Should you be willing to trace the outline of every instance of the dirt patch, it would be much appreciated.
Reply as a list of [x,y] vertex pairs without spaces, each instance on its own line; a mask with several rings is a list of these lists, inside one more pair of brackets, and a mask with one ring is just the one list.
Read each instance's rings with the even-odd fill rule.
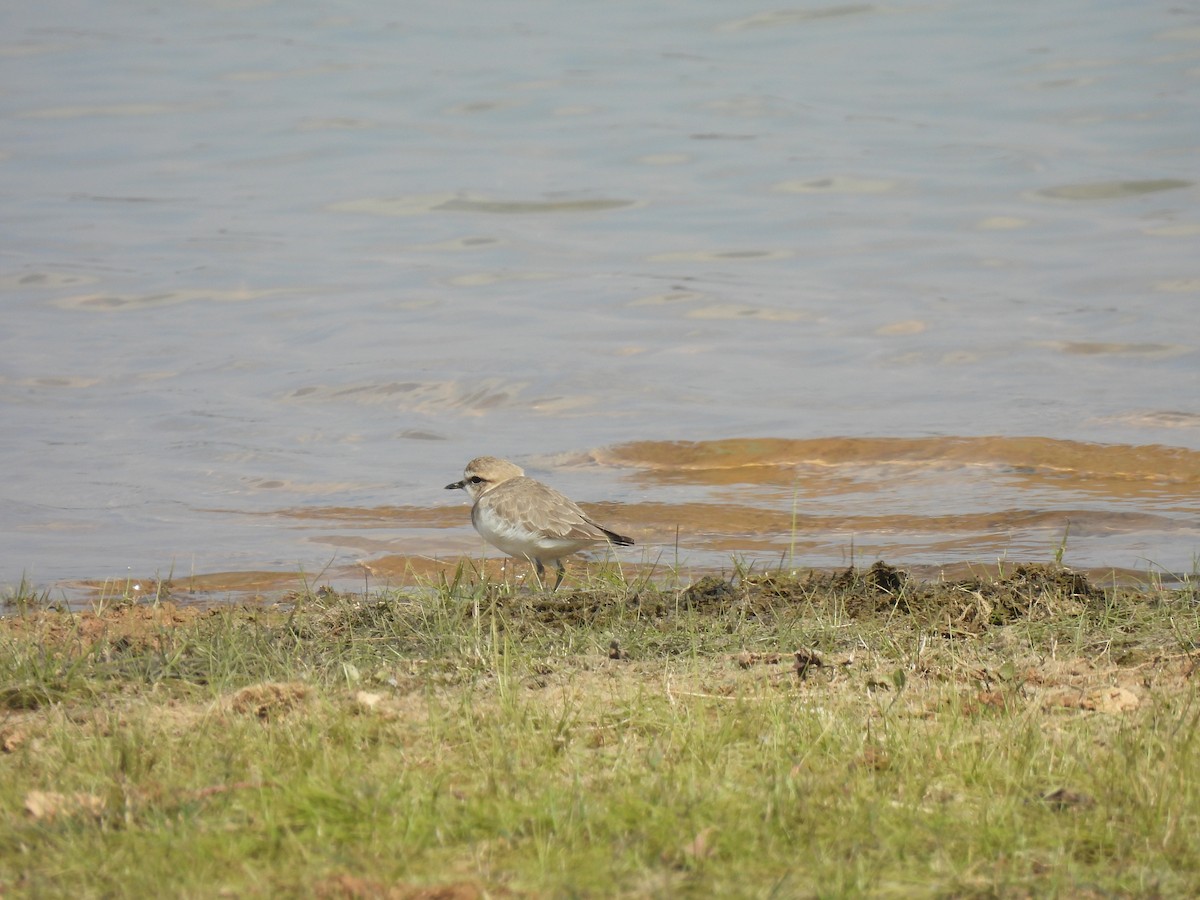
[[26,794],[23,804],[25,814],[30,818],[36,820],[50,820],[75,817],[97,819],[101,817],[105,809],[105,800],[99,796],[83,792],[65,793],[49,791],[33,790]]
[[308,701],[311,691],[308,685],[297,682],[268,682],[246,687],[233,694],[229,701],[230,709],[235,713],[254,716],[263,720],[271,719],[303,706]]
[[81,652],[89,652],[101,645],[121,650],[133,647],[142,648],[156,646],[164,630],[192,622],[208,613],[200,607],[180,606],[170,602],[155,604],[117,604],[98,612],[65,613],[54,610],[42,610],[2,620],[4,629],[15,636],[38,636],[42,641],[54,645],[75,644]]

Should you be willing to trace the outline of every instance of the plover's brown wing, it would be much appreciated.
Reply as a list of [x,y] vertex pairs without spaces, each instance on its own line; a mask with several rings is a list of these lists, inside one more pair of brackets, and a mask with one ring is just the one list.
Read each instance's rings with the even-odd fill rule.
[[558,491],[533,479],[521,476],[505,482],[486,494],[484,500],[488,502],[495,514],[513,522],[521,522],[530,531],[548,540],[585,543],[611,540],[609,532],[591,521],[575,503]]

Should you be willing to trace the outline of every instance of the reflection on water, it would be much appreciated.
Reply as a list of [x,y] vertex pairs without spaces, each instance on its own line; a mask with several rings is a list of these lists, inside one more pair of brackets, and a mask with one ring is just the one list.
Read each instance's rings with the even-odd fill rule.
[[929,565],[1064,553],[1076,565],[1190,569],[1196,556],[1199,349],[1195,332],[1200,198],[1195,169],[1200,34],[1177,3],[1064,0],[1054,4],[820,4],[761,11],[708,0],[687,4],[573,4],[551,17],[531,2],[391,5],[352,0],[327,17],[287,3],[10,3],[0,53],[11,90],[0,92],[0,310],[0,544],[0,585],[184,575],[217,591],[272,572],[340,579],[428,570],[485,549],[441,487],[481,452],[513,457],[575,496],[603,501],[641,537],[634,562],[724,566],[733,554],[832,566],[877,555]]

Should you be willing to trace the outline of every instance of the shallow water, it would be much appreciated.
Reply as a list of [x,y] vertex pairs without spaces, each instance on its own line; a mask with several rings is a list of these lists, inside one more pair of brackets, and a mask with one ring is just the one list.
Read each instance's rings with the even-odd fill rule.
[[[683,6],[345,3],[332,10],[304,3],[85,4],[20,4],[2,13],[0,131],[0,465],[0,586],[27,576],[40,585],[173,573],[304,572],[357,580],[360,559],[387,578],[412,557],[482,553],[459,497],[440,490],[477,453],[508,455],[582,500],[608,500],[601,512],[646,545],[624,559],[705,567],[739,556],[829,565],[875,557],[931,565],[1055,555],[1077,566],[1191,571],[1200,548],[1198,360],[1200,14],[1166,3],[826,5],[767,9],[706,1]],[[692,464],[710,453],[728,454],[728,465]]]

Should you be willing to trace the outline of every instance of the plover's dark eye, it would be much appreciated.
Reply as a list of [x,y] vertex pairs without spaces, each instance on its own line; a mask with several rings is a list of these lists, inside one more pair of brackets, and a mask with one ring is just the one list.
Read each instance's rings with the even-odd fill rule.
[[472,476],[468,481],[472,484],[480,484],[484,482],[484,479],[479,476]]

